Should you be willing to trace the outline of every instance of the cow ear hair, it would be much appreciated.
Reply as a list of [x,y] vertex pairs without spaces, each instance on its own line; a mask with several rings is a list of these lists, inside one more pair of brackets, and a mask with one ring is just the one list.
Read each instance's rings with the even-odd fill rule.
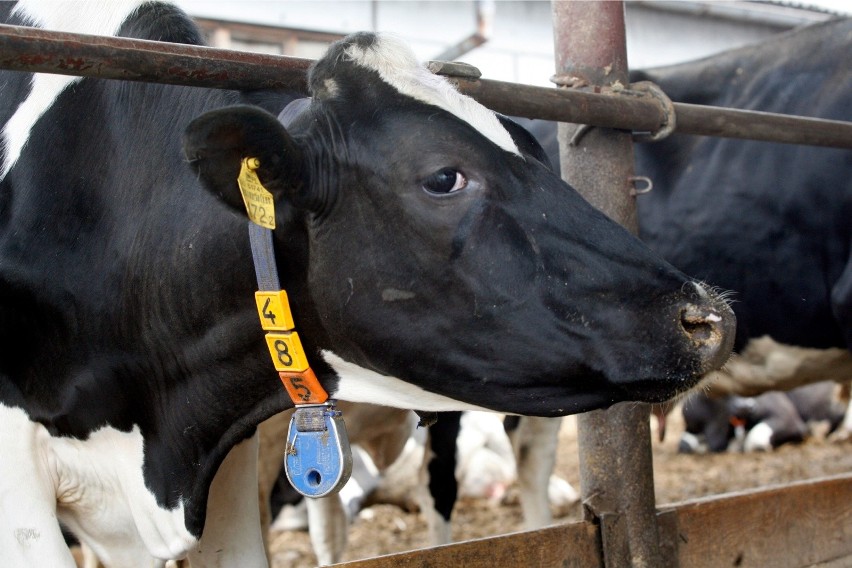
[[265,188],[272,193],[276,201],[283,200],[298,208],[309,208],[314,201],[306,193],[308,186],[303,152],[284,127],[272,114],[256,107],[246,106],[234,106],[208,112],[194,119],[186,128],[183,139],[183,147],[186,158],[206,189],[234,210],[246,215],[245,208],[237,181],[244,158],[257,158],[260,165],[256,172],[259,179]]

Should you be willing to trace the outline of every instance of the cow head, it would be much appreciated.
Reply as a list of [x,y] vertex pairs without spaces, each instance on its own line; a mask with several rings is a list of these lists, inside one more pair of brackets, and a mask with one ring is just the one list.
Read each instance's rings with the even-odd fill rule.
[[262,111],[246,107],[224,109],[201,116],[188,127],[184,145],[188,158],[207,188],[240,212],[243,208],[236,181],[243,157],[260,158],[259,176],[277,202],[276,248],[301,335],[311,341],[312,363],[334,396],[437,410],[468,405],[524,414],[551,415],[582,411],[624,400],[660,401],[692,386],[703,373],[721,365],[730,353],[734,318],[725,303],[650,252],[643,244],[595,209],[550,170],[540,148],[524,130],[455,91],[449,83],[416,63],[409,49],[390,37],[359,33],[340,41],[313,67],[309,79],[313,97],[310,106],[286,126]]

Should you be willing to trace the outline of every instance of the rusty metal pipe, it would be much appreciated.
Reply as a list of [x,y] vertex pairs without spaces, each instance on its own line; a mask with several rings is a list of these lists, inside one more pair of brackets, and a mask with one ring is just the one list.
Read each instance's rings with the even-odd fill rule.
[[665,114],[658,103],[648,98],[608,95],[576,90],[538,87],[494,80],[451,77],[461,92],[469,95],[484,105],[503,114],[556,121],[589,124],[602,127],[644,131],[656,131],[665,123]]
[[[283,56],[247,53],[206,47],[59,32],[0,24],[0,69],[28,72],[36,72],[214,88],[250,90],[276,88],[307,92],[305,73],[313,60]],[[644,132],[656,132],[665,124],[665,112],[658,101],[650,97],[594,93],[569,89],[544,88],[499,81],[451,77],[461,90],[493,109],[506,114]],[[740,138],[846,148],[852,148],[852,123],[676,103],[677,133]]]
[[0,68],[15,71],[36,72],[214,88],[251,90],[265,88],[285,88],[307,92],[306,72],[313,60],[242,52],[197,46],[124,38],[67,33],[18,26],[0,25]]
[[821,146],[852,149],[852,122],[809,118],[780,114],[674,102],[674,107],[677,118],[676,133],[688,134]]
[[[608,568],[659,567],[662,561],[656,517],[648,404],[622,403],[608,409],[578,415],[579,454],[581,494],[586,520],[599,524],[604,565]],[[574,77],[581,83],[601,88],[627,84],[628,75],[623,2],[568,2],[552,0],[557,75]],[[610,129],[594,129],[583,137],[579,147],[568,143],[579,125],[561,124],[558,135],[563,176],[594,205],[635,234],[638,230],[634,197],[630,190],[630,179],[633,175],[633,155],[631,133]]]

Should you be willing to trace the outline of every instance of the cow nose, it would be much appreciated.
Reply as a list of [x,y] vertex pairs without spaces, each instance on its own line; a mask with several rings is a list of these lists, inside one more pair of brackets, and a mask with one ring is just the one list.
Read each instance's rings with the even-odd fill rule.
[[688,303],[680,309],[680,325],[690,341],[699,354],[701,362],[700,373],[705,373],[719,368],[725,363],[730,355],[733,346],[736,324],[736,320],[732,311],[723,300],[709,299],[706,303],[698,304]]

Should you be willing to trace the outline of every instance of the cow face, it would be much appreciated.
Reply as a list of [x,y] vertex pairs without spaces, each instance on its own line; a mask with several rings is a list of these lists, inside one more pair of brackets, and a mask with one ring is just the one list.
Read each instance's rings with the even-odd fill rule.
[[[259,176],[277,200],[277,246],[297,316],[300,335],[312,338],[320,371],[326,371],[323,360],[341,375],[334,394],[342,398],[377,402],[376,391],[387,391],[383,403],[430,409],[459,408],[459,402],[500,411],[544,415],[583,411],[623,400],[662,400],[691,387],[701,374],[722,364],[730,351],[734,319],[726,304],[651,253],[643,244],[593,208],[544,164],[541,150],[525,131],[501,119],[416,63],[406,47],[385,36],[358,34],[336,43],[309,76],[313,95],[311,106],[285,127],[267,113],[245,107],[225,109],[199,117],[187,129],[185,152],[205,185],[239,211],[243,206],[235,184],[242,157],[260,158]],[[411,390],[387,377],[400,377]]]

